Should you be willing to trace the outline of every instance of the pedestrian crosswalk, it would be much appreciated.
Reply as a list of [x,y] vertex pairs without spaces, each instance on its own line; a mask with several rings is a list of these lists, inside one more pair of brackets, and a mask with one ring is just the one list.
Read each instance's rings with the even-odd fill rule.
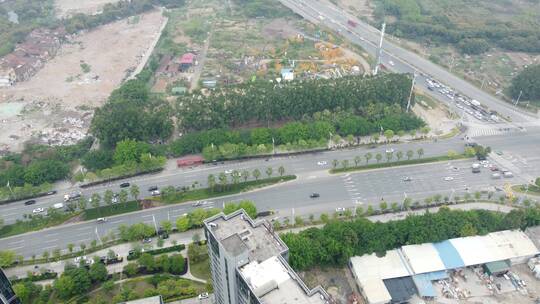
[[520,132],[526,132],[526,130],[524,130],[516,128],[498,128],[487,126],[476,126],[468,129],[467,134],[467,136],[471,138],[480,137],[492,136],[501,135],[509,135]]

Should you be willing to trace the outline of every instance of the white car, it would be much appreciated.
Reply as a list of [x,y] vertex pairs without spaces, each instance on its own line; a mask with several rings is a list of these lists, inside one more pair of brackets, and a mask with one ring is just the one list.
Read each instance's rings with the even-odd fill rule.
[[154,196],[159,196],[160,195],[160,191],[159,190],[155,190],[151,192],[151,195]]
[[223,173],[227,174],[231,174],[233,171],[234,170],[227,170]]
[[98,222],[96,223],[103,223],[107,221],[107,219],[103,217],[102,218],[98,218],[96,221]]
[[316,163],[318,164],[316,165],[322,166],[327,165],[327,162],[325,161],[320,161]]
[[393,61],[391,60],[390,59],[389,63],[392,67],[393,66],[395,65]]
[[209,297],[209,294],[206,292],[199,294],[198,297],[199,300],[206,299]]
[[32,211],[34,215],[35,214],[38,214],[44,212],[44,208],[40,208],[42,207],[38,208],[37,208]]
[[454,180],[454,178],[450,176],[446,177],[444,177],[444,181],[450,181]]
[[341,213],[345,211],[346,209],[342,207],[338,207],[337,209],[336,207],[336,212],[339,213]]
[[388,149],[386,149],[386,153],[393,153],[394,151],[394,149],[392,148]]

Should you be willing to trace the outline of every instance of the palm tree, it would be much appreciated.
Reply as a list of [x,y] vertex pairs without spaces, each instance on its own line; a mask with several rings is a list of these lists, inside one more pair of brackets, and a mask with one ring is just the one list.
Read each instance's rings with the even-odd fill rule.
[[242,172],[242,176],[244,180],[244,182],[248,182],[247,181],[249,178],[250,172],[247,170],[243,170]]
[[259,176],[260,178],[261,173],[259,169],[254,169],[252,174],[255,179],[258,180]]
[[208,174],[207,181],[208,186],[212,191],[213,189],[214,188],[216,184],[216,180],[214,175],[213,174],[210,174],[209,176]]
[[284,176],[283,175],[285,172],[285,168],[282,166],[281,165],[278,169],[278,172],[280,176]]
[[138,186],[134,184],[130,188],[130,194],[133,199],[137,201],[140,194],[140,190]]
[[272,167],[268,167],[265,172],[266,172],[266,173],[268,177],[269,179],[273,173],[273,171]]
[[424,151],[423,148],[419,148],[417,151],[418,157],[420,158],[424,155]]
[[386,152],[386,157],[388,163],[393,157],[393,152]]
[[373,156],[371,152],[369,152],[364,155],[364,156],[366,160],[366,165],[369,161]]
[[354,161],[356,167],[357,167],[361,160],[361,157],[359,156],[355,156]]
[[119,202],[123,204],[127,203],[128,199],[128,192],[126,190],[122,189],[119,194]]
[[403,152],[401,151],[397,151],[396,156],[398,160],[399,162],[403,156]]
[[375,156],[375,157],[377,161],[378,164],[381,160],[382,159],[382,155],[379,153],[378,152]]
[[412,150],[408,150],[406,153],[407,159],[409,160],[414,156],[414,152]]
[[112,190],[106,190],[104,194],[104,198],[103,199],[106,204],[110,206],[111,205],[112,205],[113,194]]

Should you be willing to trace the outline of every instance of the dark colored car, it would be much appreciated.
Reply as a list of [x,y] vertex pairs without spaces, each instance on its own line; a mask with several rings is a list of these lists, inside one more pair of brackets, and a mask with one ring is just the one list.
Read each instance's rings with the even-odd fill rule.
[[150,192],[158,190],[158,187],[156,186],[152,186],[148,188],[149,193]]
[[319,193],[312,193],[310,196],[310,198],[316,198],[320,197]]
[[36,203],[36,200],[29,200],[24,203],[26,205],[32,205]]
[[129,182],[125,182],[123,184],[122,182],[119,186],[121,187],[119,188],[125,188],[130,186],[130,183]]

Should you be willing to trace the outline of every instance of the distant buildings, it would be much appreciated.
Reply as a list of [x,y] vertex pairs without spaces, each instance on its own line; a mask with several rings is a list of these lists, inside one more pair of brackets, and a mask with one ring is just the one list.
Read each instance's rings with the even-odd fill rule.
[[180,59],[180,69],[182,72],[186,71],[194,64],[195,56],[193,53],[185,53]]
[[48,60],[54,57],[61,45],[61,41],[65,35],[64,29],[57,29],[53,30],[45,28],[39,28],[32,31],[23,42],[17,45],[12,53],[0,58],[0,87],[5,87],[13,85],[14,83],[27,80],[35,74],[44,64]]
[[164,304],[163,300],[161,296],[156,296],[152,297],[136,300],[124,302],[117,303],[120,304]]
[[[517,230],[496,232],[483,236],[475,236],[452,239],[437,243],[428,243],[416,245],[409,245],[386,252],[385,256],[381,257],[374,254],[351,258],[349,264],[361,292],[368,304],[404,303],[409,301],[412,297],[417,295],[425,299],[432,299],[444,296],[455,299],[459,299],[469,296],[465,282],[477,280],[483,284],[476,282],[470,284],[486,286],[486,293],[491,288],[503,289],[505,284],[511,287],[515,281],[517,285],[520,281],[513,276],[513,283],[508,279],[496,279],[497,276],[502,276],[509,272],[512,265],[526,262],[540,252],[530,238],[523,232]],[[489,276],[495,277],[492,281]]]
[[0,304],[21,304],[20,300],[16,297],[15,293],[12,288],[11,284],[6,276],[2,270],[1,268],[0,271]]
[[260,304],[264,303],[273,304],[286,303],[309,304],[322,304],[329,303],[330,297],[320,286],[310,290],[288,264],[288,248],[274,231],[271,225],[265,221],[254,222],[242,209],[229,215],[219,214],[204,221],[205,234],[208,241],[208,247],[214,288],[215,304]]
[[290,68],[282,68],[281,71],[281,77],[283,81],[290,81],[294,80],[294,74],[292,69]]

